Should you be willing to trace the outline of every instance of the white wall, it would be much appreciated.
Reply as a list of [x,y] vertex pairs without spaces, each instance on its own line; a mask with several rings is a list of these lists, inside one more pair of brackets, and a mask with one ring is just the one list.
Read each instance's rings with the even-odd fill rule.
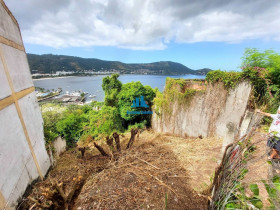
[[32,181],[45,175],[50,165],[49,157],[46,151],[43,133],[43,122],[40,110],[34,90],[34,87],[29,68],[19,28],[17,23],[5,6],[1,0],[0,2],[0,96],[0,209],[14,209],[27,187]]
[[[174,134],[183,137],[197,137],[201,135],[202,137],[217,136],[226,138],[228,142],[233,140],[232,139],[237,132],[241,122],[242,118],[245,113],[251,90],[251,85],[247,82],[241,82],[235,89],[231,89],[229,92],[224,88],[222,84],[208,85],[204,93],[199,93],[193,97],[190,104],[180,104],[175,100],[170,107],[171,113],[167,113],[163,109],[161,117],[154,112],[152,118],[152,126],[155,131],[160,132]],[[230,132],[233,135],[229,135]]]

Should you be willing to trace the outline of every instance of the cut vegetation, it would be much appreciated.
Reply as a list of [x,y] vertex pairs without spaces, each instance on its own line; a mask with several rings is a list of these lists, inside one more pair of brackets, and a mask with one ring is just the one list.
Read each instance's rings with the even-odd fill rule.
[[187,139],[165,135],[156,134],[151,131],[145,131],[138,137],[136,136],[134,143],[130,149],[126,150],[126,146],[130,138],[130,133],[126,133],[123,137],[120,137],[122,150],[121,154],[115,149],[113,154],[110,149],[105,143],[99,145],[111,156],[103,156],[95,149],[93,142],[89,142],[83,158],[79,149],[73,149],[66,152],[59,158],[56,165],[49,173],[45,180],[34,185],[29,195],[29,199],[25,199],[20,205],[20,209],[27,209],[34,205],[33,209],[39,209],[40,205],[53,205],[49,208],[61,209],[65,208],[63,198],[58,192],[55,199],[49,197],[49,192],[58,189],[56,185],[60,186],[66,196],[74,189],[78,179],[78,185],[68,206],[69,209],[143,209],[151,208],[154,209],[206,209],[208,200],[207,195],[202,195],[203,190],[205,190],[210,181],[216,162],[220,155],[221,140],[215,139]]

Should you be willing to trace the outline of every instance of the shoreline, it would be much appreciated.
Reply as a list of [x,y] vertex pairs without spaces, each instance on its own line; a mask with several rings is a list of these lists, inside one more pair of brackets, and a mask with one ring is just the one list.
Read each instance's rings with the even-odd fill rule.
[[[32,78],[33,81],[45,80],[52,79],[59,79],[71,77],[89,77],[87,76],[82,76],[78,75],[80,76],[76,75],[78,76],[69,76],[53,77],[49,77],[34,79]],[[179,75],[162,75],[158,74],[160,75],[154,74],[148,74],[145,76],[172,76],[170,77],[175,76],[183,76],[190,75],[197,76],[206,77],[206,75],[195,75],[191,74]],[[144,74],[120,74],[120,76],[123,75],[146,75]],[[99,75],[93,75],[95,76],[106,75],[108,74],[97,74]],[[92,77],[92,76],[88,76],[91,77]]]
[[52,79],[59,79],[71,77],[79,77],[77,76],[63,76],[61,77],[49,77],[34,79],[32,78],[33,81],[43,80]]

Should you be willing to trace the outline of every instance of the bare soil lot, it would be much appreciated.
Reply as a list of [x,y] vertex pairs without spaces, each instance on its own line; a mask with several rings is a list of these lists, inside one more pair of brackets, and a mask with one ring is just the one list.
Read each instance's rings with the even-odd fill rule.
[[[187,139],[166,135],[157,134],[150,131],[144,131],[135,142],[130,150],[125,150],[125,146],[129,139],[130,134],[121,137],[122,153],[114,153],[112,157],[102,157],[90,142],[83,159],[77,148],[67,151],[59,158],[56,165],[49,173],[46,179],[35,184],[30,191],[29,196],[37,201],[37,204],[29,199],[25,198],[20,205],[20,209],[40,209],[40,205],[50,205],[49,209],[66,209],[63,206],[63,199],[59,194],[55,196],[55,201],[50,202],[50,194],[58,188],[62,189],[66,196],[72,193],[73,189],[77,189],[72,196],[68,206],[69,209],[207,209],[207,195],[203,195],[202,191],[206,189],[217,165],[217,161],[221,156],[220,152],[222,141],[218,139]],[[110,149],[104,144],[99,144],[110,154]]]

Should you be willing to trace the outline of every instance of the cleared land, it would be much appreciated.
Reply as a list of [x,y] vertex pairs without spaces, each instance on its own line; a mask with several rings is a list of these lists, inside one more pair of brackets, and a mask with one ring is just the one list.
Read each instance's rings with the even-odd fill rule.
[[[122,154],[116,153],[110,158],[101,156],[93,146],[92,142],[87,143],[88,148],[83,159],[81,153],[76,149],[70,150],[61,155],[56,165],[49,173],[47,178],[43,181],[36,183],[30,191],[29,196],[40,203],[34,206],[34,201],[26,199],[20,204],[20,209],[29,209],[32,205],[34,209],[39,209],[38,205],[49,204],[51,194],[56,188],[60,188],[66,196],[72,193],[73,189],[76,189],[68,205],[69,209],[184,209],[207,209],[207,195],[202,195],[202,191],[206,189],[209,184],[218,160],[220,157],[221,140],[212,138],[210,139],[186,139],[172,136],[157,134],[150,131],[144,131],[135,141],[130,150],[125,150],[125,146],[130,137],[130,134],[126,134],[121,138]],[[63,198],[58,194],[55,198],[58,206],[63,206]],[[101,144],[108,154],[110,150],[105,144]]]

